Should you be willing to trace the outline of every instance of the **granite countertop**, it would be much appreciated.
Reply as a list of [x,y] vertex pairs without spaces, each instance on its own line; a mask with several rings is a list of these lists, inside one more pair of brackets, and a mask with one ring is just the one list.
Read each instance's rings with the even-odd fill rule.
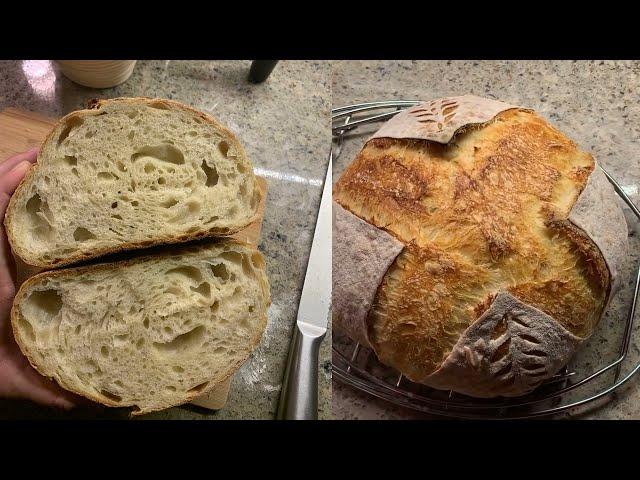
[[[640,84],[640,61],[337,61],[332,63],[332,103],[334,107],[355,103],[389,99],[424,100],[469,93],[497,99],[535,109],[583,148],[593,154],[597,161],[612,174],[635,203],[640,206],[640,105],[637,95]],[[640,226],[625,205],[624,209],[630,232],[630,258],[623,275],[625,281],[594,334],[578,353],[571,364],[577,372],[592,372],[614,360],[621,344],[622,330],[631,301],[634,274],[640,260]],[[396,406],[333,380],[333,414],[336,419],[426,419],[435,417]],[[640,419],[640,376],[632,378],[610,401],[562,414],[561,418]],[[377,126],[373,126],[346,140],[342,153],[334,162],[334,182],[342,172]],[[630,366],[640,361],[640,321],[636,320],[627,360],[622,374],[628,373]],[[613,376],[607,374],[600,387],[613,382]]]
[[[330,67],[327,62],[301,61],[281,61],[264,83],[256,85],[247,82],[250,61],[139,61],[128,81],[114,88],[97,90],[79,86],[65,78],[51,61],[1,61],[0,66],[0,108],[17,107],[50,116],[59,116],[83,107],[89,99],[128,96],[162,97],[177,100],[213,115],[237,134],[258,174],[266,178],[269,185],[260,248],[265,255],[272,297],[268,326],[260,346],[234,377],[227,405],[221,410],[213,413],[186,406],[142,416],[153,419],[272,419],[275,415],[288,348],[302,287],[326,170],[329,137]],[[321,349],[319,384],[319,418],[330,418],[331,399],[330,366],[331,334],[329,330]],[[62,416],[41,407],[6,400],[2,415],[26,417]],[[76,412],[64,416],[95,416],[95,412]],[[109,410],[104,416],[119,416]]]

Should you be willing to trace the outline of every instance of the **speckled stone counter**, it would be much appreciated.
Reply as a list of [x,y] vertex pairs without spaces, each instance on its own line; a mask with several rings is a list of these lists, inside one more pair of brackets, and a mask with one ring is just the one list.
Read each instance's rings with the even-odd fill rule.
[[[640,104],[637,99],[640,86],[640,62],[562,61],[364,61],[348,62],[332,62],[333,107],[378,100],[425,100],[468,93],[503,100],[509,103],[533,108],[594,156],[621,184],[626,192],[636,204],[640,206]],[[633,275],[640,259],[640,229],[626,205],[624,209],[630,228],[630,258],[626,267],[624,284],[592,337],[570,363],[580,378],[615,359],[621,343],[623,326],[631,302]],[[334,381],[333,396],[333,412],[336,419],[386,419],[435,418],[428,415],[399,407]],[[634,377],[609,401],[563,414],[561,418],[568,417],[614,419],[640,419],[640,375]],[[371,126],[348,139],[339,158],[334,161],[334,182],[338,177],[377,126]],[[640,361],[640,318],[634,329],[628,358],[622,371],[623,377],[632,365]],[[613,381],[613,375],[608,373],[598,385],[590,385],[589,390],[576,396],[568,396],[566,401],[583,397]]]
[[[260,249],[265,255],[271,287],[272,302],[267,330],[259,347],[234,377],[227,407],[214,413],[185,406],[147,415],[142,418],[163,419],[272,419],[275,415],[292,328],[294,324],[321,195],[321,188],[326,167],[329,142],[330,68],[327,62],[281,61],[265,83],[254,85],[247,82],[250,61],[139,61],[128,82],[114,88],[98,90],[78,86],[64,77],[50,61],[2,61],[0,65],[0,109],[13,106],[52,116],[59,116],[84,107],[88,99],[127,96],[163,97],[180,101],[211,114],[237,134],[258,174],[268,179],[268,193]],[[331,394],[330,371],[331,331],[321,346],[319,418],[330,418]],[[38,417],[61,416],[49,410],[19,402],[0,402],[2,416]],[[69,416],[96,417],[96,412],[76,412]],[[118,415],[110,410],[99,415],[112,417]]]

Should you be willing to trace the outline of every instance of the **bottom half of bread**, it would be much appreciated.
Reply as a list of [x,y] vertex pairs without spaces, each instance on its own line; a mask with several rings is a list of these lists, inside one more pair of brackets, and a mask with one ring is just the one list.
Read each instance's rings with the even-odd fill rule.
[[42,374],[52,378],[64,388],[108,406],[130,407],[135,415],[184,403],[210,390],[227,379],[242,365],[259,342],[267,322],[267,310],[270,303],[269,288],[262,255],[252,247],[226,239],[221,242],[181,248],[136,259],[42,273],[27,280],[16,295],[12,312],[12,325],[17,342],[34,367]]

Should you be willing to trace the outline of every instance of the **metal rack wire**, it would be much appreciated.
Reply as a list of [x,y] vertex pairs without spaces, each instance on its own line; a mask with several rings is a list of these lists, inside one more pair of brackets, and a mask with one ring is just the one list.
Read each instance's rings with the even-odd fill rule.
[[[634,289],[621,344],[616,360],[590,373],[573,371],[566,367],[530,394],[516,398],[480,399],[470,397],[451,391],[441,391],[409,381],[392,368],[382,365],[371,350],[334,331],[333,343],[333,376],[338,380],[370,394],[401,406],[432,414],[461,418],[528,418],[552,415],[608,399],[640,371],[640,362],[632,365],[624,376],[620,377],[629,349],[640,288],[640,266],[638,264]],[[400,111],[421,103],[414,100],[399,100],[362,103],[332,109],[333,155],[335,160],[339,157],[345,140],[360,127],[389,119]],[[640,211],[609,173],[602,169],[618,195],[628,206],[640,222]],[[612,382],[598,382],[604,379],[603,374],[615,371]],[[586,391],[595,384],[597,388],[595,392]]]

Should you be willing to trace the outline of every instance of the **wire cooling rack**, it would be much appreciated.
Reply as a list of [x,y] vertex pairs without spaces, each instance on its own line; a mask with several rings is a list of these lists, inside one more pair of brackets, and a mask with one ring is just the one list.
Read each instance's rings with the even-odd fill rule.
[[[638,264],[632,298],[619,348],[615,361],[596,368],[565,368],[528,395],[515,398],[479,399],[448,391],[437,390],[410,381],[397,371],[378,362],[375,354],[368,348],[335,331],[333,339],[333,376],[339,381],[398,405],[422,412],[449,417],[481,419],[486,418],[528,418],[545,416],[578,409],[587,405],[592,406],[607,401],[640,370],[640,364],[629,361],[628,356],[640,286],[640,266]],[[345,141],[362,126],[387,120],[402,110],[417,105],[420,101],[410,100],[361,103],[332,109],[333,156],[335,160],[340,156]],[[602,169],[618,195],[629,207],[639,222],[640,212],[617,182],[606,171]],[[625,374],[621,376],[623,366]]]

